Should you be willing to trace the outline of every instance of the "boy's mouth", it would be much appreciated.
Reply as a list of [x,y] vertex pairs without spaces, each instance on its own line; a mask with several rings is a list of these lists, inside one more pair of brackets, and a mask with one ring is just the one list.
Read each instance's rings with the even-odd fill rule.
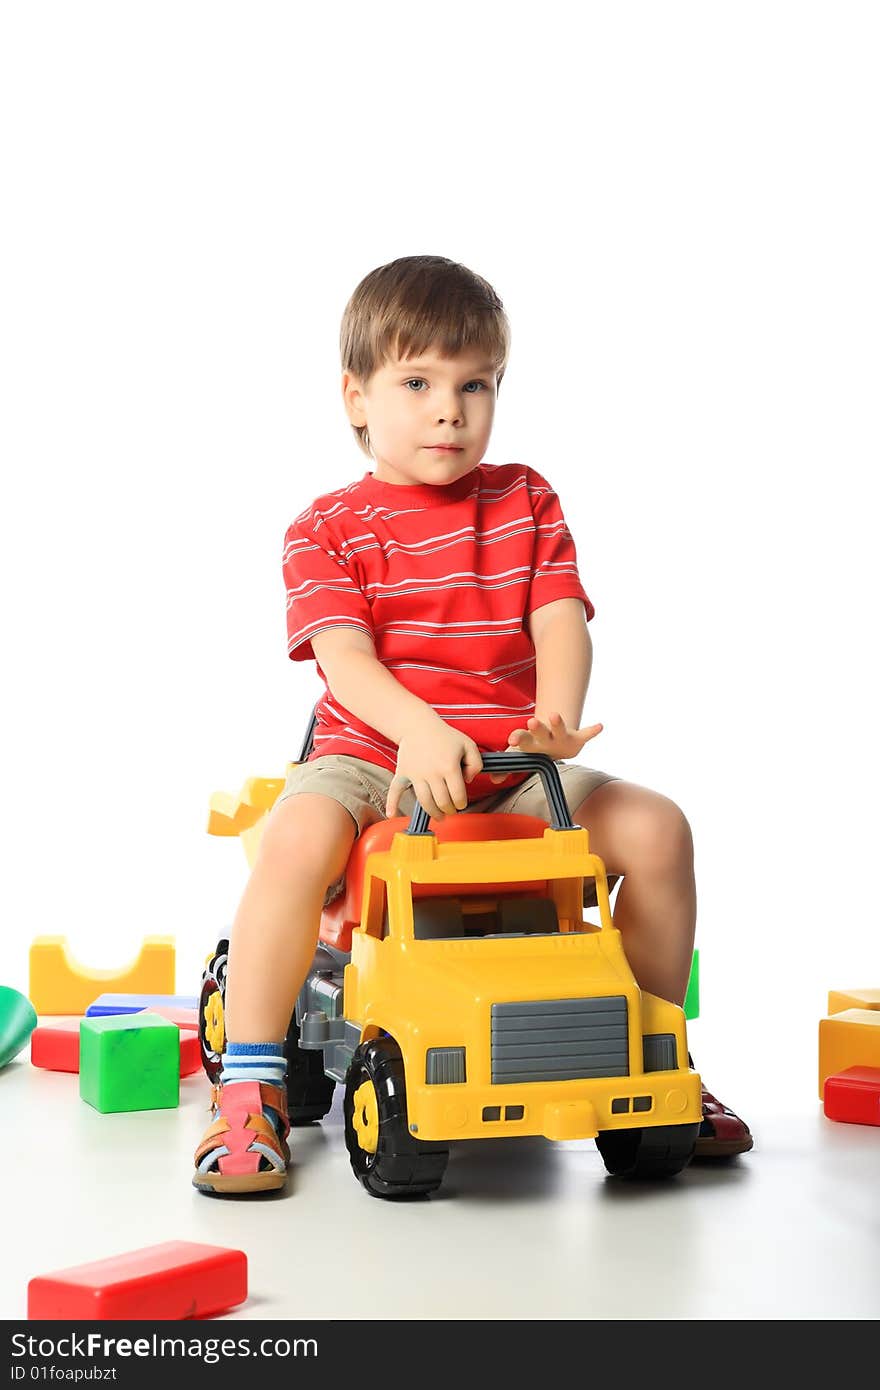
[[445,445],[436,445],[434,446],[424,446],[427,448],[434,451],[443,452],[458,452],[462,451],[463,446]]

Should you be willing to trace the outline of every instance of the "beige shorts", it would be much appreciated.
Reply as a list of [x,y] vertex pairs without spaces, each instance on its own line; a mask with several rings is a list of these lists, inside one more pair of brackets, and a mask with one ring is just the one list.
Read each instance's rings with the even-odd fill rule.
[[[350,755],[329,754],[292,767],[276,803],[299,793],[318,793],[334,799],[350,812],[359,834],[370,825],[386,818],[385,808],[393,771]],[[513,788],[500,788],[497,792],[470,802],[464,813],[512,812],[550,819],[550,814],[540,774],[536,773]],[[597,788],[607,782],[619,779],[613,775],[578,764],[559,762],[557,767],[570,810],[574,810]],[[399,815],[411,816],[416,804],[412,787],[400,794]],[[325,907],[340,894],[344,885],[344,875],[329,887],[325,899]],[[585,906],[595,905],[594,889],[585,885]],[[617,883],[617,877],[611,875],[608,880],[609,890]]]

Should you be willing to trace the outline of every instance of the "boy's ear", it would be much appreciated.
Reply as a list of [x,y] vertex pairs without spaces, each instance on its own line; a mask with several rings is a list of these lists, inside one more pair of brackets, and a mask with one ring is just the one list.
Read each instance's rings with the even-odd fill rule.
[[347,370],[342,374],[342,390],[344,405],[351,424],[357,426],[362,426],[366,424],[366,418],[362,404],[363,389],[360,380],[352,373]]

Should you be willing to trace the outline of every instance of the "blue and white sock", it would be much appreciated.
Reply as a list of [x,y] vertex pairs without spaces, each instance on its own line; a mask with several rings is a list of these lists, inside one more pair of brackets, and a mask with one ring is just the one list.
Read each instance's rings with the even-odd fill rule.
[[[226,1049],[222,1055],[222,1070],[219,1081],[223,1085],[246,1081],[265,1082],[283,1088],[286,1080],[287,1066],[283,1042],[238,1043],[227,1040]],[[280,1134],[281,1118],[277,1111],[267,1106],[264,1111]]]

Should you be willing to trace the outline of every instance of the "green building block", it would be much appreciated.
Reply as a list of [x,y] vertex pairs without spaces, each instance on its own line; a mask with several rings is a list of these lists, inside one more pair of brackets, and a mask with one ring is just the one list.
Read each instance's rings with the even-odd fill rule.
[[80,1097],[102,1113],[111,1113],[176,1107],[179,1103],[180,1048],[178,1027],[157,1015],[139,1013],[132,1014],[85,1017],[80,1021]]
[[699,949],[694,949],[691,968],[684,1004],[685,1019],[694,1019],[699,1017]]

